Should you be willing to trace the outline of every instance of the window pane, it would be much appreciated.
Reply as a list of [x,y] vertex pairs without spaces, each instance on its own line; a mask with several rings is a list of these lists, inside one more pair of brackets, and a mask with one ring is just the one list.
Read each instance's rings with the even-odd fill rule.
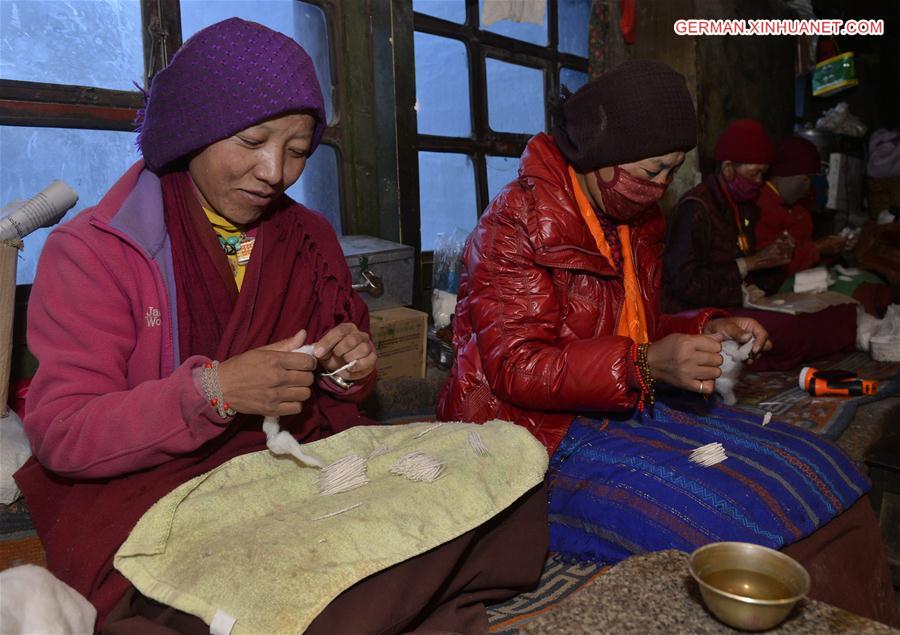
[[140,3],[132,0],[1,0],[0,8],[0,77],[7,79],[79,85],[131,91],[135,90],[132,81],[142,85],[144,72]]
[[588,39],[591,4],[591,0],[558,0],[559,46],[561,52],[569,53],[588,58]]
[[[5,205],[14,201],[30,199],[55,179],[62,180],[77,192],[79,199],[75,207],[70,210],[62,221],[70,219],[83,209],[96,205],[107,191],[140,156],[135,144],[135,134],[130,132],[10,126],[0,126],[0,155],[3,159],[3,168],[0,172],[0,201]],[[38,258],[42,247],[51,228],[41,228],[28,235],[18,261],[17,284],[30,284],[33,280]]]
[[335,88],[332,83],[329,36],[325,15],[320,8],[307,2],[291,0],[204,0],[181,0],[182,35],[184,40],[203,28],[230,17],[238,17],[265,25],[290,37],[301,44],[313,60],[325,101],[326,115],[329,124],[333,121]]
[[464,44],[458,40],[415,32],[416,109],[419,133],[450,136],[467,137],[471,135],[471,118],[470,114],[468,57]]
[[487,156],[486,161],[489,199],[493,199],[502,188],[517,178],[520,159],[513,157]]
[[493,59],[486,58],[486,67],[489,125],[495,131],[533,134],[543,130],[545,126],[544,91],[543,72],[538,69],[512,64]]
[[465,5],[465,0],[413,0],[413,10],[417,12],[427,14],[450,21],[461,24],[465,23],[466,14]]
[[340,181],[338,167],[338,154],[334,148],[325,144],[320,144],[308,161],[305,169],[300,178],[287,192],[290,197],[310,208],[320,212],[326,216],[338,235],[342,235],[341,205],[340,192]]
[[468,155],[447,153],[419,152],[419,167],[422,251],[433,250],[437,234],[441,232],[449,236],[457,226],[467,234],[475,226],[477,218],[477,204],[476,199],[473,161]]
[[[481,29],[539,45],[548,45],[547,28],[547,13],[546,4],[536,0],[516,4],[508,2],[496,2],[492,0],[479,0],[479,10]],[[496,19],[500,15],[494,10],[504,6],[520,10],[524,9],[526,14],[535,9],[539,9],[543,6],[543,14],[538,16],[540,24],[529,22],[517,22],[507,18],[488,24],[492,17]],[[486,2],[488,6],[488,12],[484,11]]]
[[570,91],[574,93],[588,81],[588,74],[584,72],[569,68],[564,67],[560,69],[560,84],[566,86]]

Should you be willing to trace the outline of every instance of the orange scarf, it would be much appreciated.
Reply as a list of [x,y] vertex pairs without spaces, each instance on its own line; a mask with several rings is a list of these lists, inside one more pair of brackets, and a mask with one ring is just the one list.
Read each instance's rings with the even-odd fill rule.
[[[647,343],[649,339],[644,305],[634,265],[629,228],[626,224],[618,224],[617,229],[622,251],[622,266],[624,282],[624,299],[616,329],[616,335],[629,337],[637,343]],[[578,208],[592,235],[601,254],[612,262],[611,252],[595,212],[582,190],[575,171],[569,165],[568,170]]]

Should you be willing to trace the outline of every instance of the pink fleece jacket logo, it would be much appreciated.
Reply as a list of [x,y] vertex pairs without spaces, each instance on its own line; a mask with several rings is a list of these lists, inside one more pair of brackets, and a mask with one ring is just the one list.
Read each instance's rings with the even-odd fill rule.
[[151,306],[148,309],[145,315],[146,322],[148,327],[157,327],[161,325],[161,314],[159,309]]

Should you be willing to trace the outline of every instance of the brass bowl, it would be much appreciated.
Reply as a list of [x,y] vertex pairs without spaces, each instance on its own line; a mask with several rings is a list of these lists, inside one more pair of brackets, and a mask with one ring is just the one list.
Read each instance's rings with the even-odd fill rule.
[[695,550],[689,557],[689,571],[699,585],[702,598],[711,612],[724,623],[734,628],[747,631],[758,631],[773,628],[785,619],[797,603],[808,592],[810,585],[809,573],[797,561],[778,551],[755,544],[739,542],[719,542],[706,545]]

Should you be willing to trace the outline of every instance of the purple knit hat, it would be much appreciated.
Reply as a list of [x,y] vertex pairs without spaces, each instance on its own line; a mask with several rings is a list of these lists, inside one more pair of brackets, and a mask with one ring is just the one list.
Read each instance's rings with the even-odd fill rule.
[[230,17],[199,31],[178,50],[167,67],[153,77],[137,141],[149,170],[158,173],[169,163],[265,120],[295,111],[305,111],[314,116],[316,121],[310,153],[318,146],[326,125],[324,103],[312,60],[302,47],[293,40],[260,24]]

